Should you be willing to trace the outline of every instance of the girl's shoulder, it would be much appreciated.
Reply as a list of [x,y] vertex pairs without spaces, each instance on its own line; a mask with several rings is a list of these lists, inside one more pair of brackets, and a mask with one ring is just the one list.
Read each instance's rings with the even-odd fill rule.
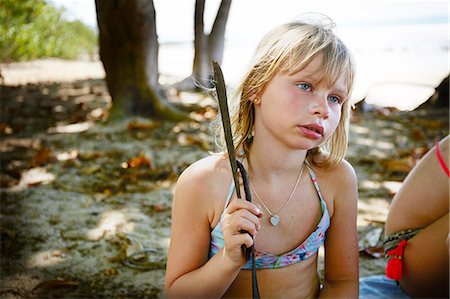
[[312,167],[315,173],[322,192],[325,198],[329,200],[330,206],[334,206],[338,201],[348,201],[357,191],[357,178],[356,173],[352,165],[347,161],[344,158],[339,164],[333,167]]
[[356,182],[356,173],[352,165],[347,160],[343,159],[338,165],[331,169],[330,170],[330,175],[334,177],[338,183],[349,183]]
[[[344,183],[346,184],[356,182],[356,173],[352,165],[347,160],[343,159],[340,163],[335,166],[331,167],[323,166],[324,167],[318,166],[314,167],[315,163],[309,163],[314,166],[312,167],[317,176],[323,180],[331,181],[335,184],[340,185]],[[325,159],[325,156],[314,157],[314,161],[318,162],[319,166]]]
[[226,155],[222,153],[223,154],[213,154],[195,162],[189,166],[183,171],[178,180],[177,184],[186,182],[190,184],[193,183],[201,183],[209,185],[214,184],[218,181],[220,181],[225,177],[230,176],[231,170],[229,165],[229,161]]
[[228,157],[224,154],[213,154],[198,161],[186,168],[180,176],[176,184],[174,198],[174,202],[180,205],[187,205],[196,207],[196,213],[206,215],[210,224],[213,225],[218,221],[225,202],[232,178]]
[[227,155],[222,153],[223,154],[213,154],[202,159],[192,164],[184,170],[178,179],[176,186],[175,193],[192,194],[196,195],[197,199],[200,200],[204,199],[209,201],[215,198],[225,197],[229,188],[232,177],[230,164]]

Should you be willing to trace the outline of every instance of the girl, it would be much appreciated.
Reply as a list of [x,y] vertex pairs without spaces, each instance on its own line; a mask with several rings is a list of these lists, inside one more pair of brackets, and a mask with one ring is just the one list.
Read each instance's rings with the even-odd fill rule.
[[[329,22],[297,22],[283,25],[267,34],[258,47],[253,62],[236,93],[238,106],[233,117],[233,134],[239,158],[248,171],[254,202],[236,198],[231,170],[226,153],[212,155],[197,162],[186,169],[178,180],[174,196],[172,216],[172,235],[167,264],[165,285],[168,297],[225,298],[251,297],[251,261],[246,261],[240,246],[255,245],[257,273],[261,298],[304,298],[323,297],[358,298],[358,257],[356,223],[357,209],[357,186],[355,173],[351,165],[343,159],[346,148],[349,117],[349,96],[353,82],[354,66],[349,51],[332,31],[333,23]],[[318,249],[325,242],[325,275],[322,287],[317,270]]]

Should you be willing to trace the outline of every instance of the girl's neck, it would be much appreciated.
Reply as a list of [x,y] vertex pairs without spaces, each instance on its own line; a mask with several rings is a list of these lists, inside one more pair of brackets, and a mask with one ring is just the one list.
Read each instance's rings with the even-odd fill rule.
[[269,146],[258,140],[255,135],[255,137],[249,151],[249,170],[251,175],[260,177],[265,181],[271,181],[273,178],[290,177],[297,174],[300,166],[304,163],[307,151],[305,150],[295,150],[283,147]]

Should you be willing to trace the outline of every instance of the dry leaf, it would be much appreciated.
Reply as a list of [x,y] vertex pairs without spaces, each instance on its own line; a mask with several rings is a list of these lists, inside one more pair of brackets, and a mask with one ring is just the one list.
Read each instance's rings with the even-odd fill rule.
[[387,171],[392,172],[396,172],[409,173],[412,168],[413,168],[414,164],[414,159],[411,157],[407,157],[405,158],[396,160],[392,159],[389,159],[381,161],[380,162]]
[[7,134],[9,135],[13,133],[13,130],[8,124],[4,123],[0,123],[0,133]]
[[425,135],[423,131],[421,129],[414,127],[413,127],[411,132],[412,136],[413,139],[417,141],[421,141],[425,139]]
[[42,282],[35,286],[32,290],[32,292],[34,292],[38,289],[40,288],[45,289],[66,288],[76,288],[80,285],[79,284],[78,282],[61,279],[58,279],[54,280],[50,280]]
[[37,165],[42,166],[54,160],[55,157],[53,155],[50,149],[45,148],[41,148],[36,154],[33,159],[33,165]]
[[167,210],[168,208],[168,206],[163,204],[155,204],[153,207],[154,211],[157,212],[163,212]]
[[107,276],[114,276],[118,274],[118,273],[117,269],[111,268],[109,268],[105,270],[104,273]]
[[126,257],[128,257],[132,256],[136,259],[139,259],[145,257],[145,254],[143,253],[138,256],[136,256],[136,255],[144,250],[144,246],[139,242],[135,241],[130,244],[129,244],[126,249]]
[[155,122],[143,123],[141,121],[141,123],[136,120],[133,120],[129,122],[128,126],[128,130],[150,130],[159,127],[159,123]]
[[19,179],[14,178],[7,174],[1,173],[0,174],[0,188],[8,188],[19,183]]
[[207,141],[205,140],[204,136],[198,135],[179,134],[177,139],[179,144],[182,146],[192,146],[196,145],[205,150],[209,150],[209,145]]
[[139,156],[137,157],[131,158],[127,163],[127,168],[136,168],[144,166],[151,168],[152,168],[152,164],[150,159],[145,156]]
[[415,160],[419,160],[420,159],[428,152],[430,148],[424,146],[422,147],[418,147],[413,149],[411,155]]

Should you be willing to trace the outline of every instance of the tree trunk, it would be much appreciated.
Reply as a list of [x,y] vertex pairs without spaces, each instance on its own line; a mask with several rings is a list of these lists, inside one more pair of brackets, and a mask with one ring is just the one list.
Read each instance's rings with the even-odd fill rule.
[[[231,5],[231,0],[222,0],[215,20],[210,34],[208,38],[208,53],[210,60],[214,60],[221,64],[223,60],[224,47],[225,33],[226,25]],[[211,65],[209,70],[212,71]]]
[[203,16],[204,14],[205,0],[196,0],[195,4],[194,23],[194,48],[193,77],[198,80],[199,83],[203,84],[208,83],[209,78],[203,76],[208,73],[208,72],[207,49],[208,44],[207,42],[207,38],[204,32],[204,21]]
[[196,89],[199,87],[212,87],[211,79],[213,74],[211,60],[214,60],[221,64],[223,60],[224,47],[225,31],[232,0],[222,0],[214,22],[213,26],[209,35],[206,35],[204,31],[204,14],[205,0],[196,0],[195,6],[194,23],[194,30],[195,34],[194,45],[195,54],[194,52],[193,70],[192,75],[185,79],[175,85],[175,88],[185,90],[191,90]]
[[95,0],[99,33],[100,56],[105,69],[107,86],[113,101],[113,106],[111,114],[111,119],[121,118],[125,116],[138,115],[177,120],[187,119],[187,115],[177,109],[167,101],[158,82],[159,71],[158,66],[158,51],[159,47],[157,37],[154,5],[152,0],[129,0],[125,1],[115,0]]

